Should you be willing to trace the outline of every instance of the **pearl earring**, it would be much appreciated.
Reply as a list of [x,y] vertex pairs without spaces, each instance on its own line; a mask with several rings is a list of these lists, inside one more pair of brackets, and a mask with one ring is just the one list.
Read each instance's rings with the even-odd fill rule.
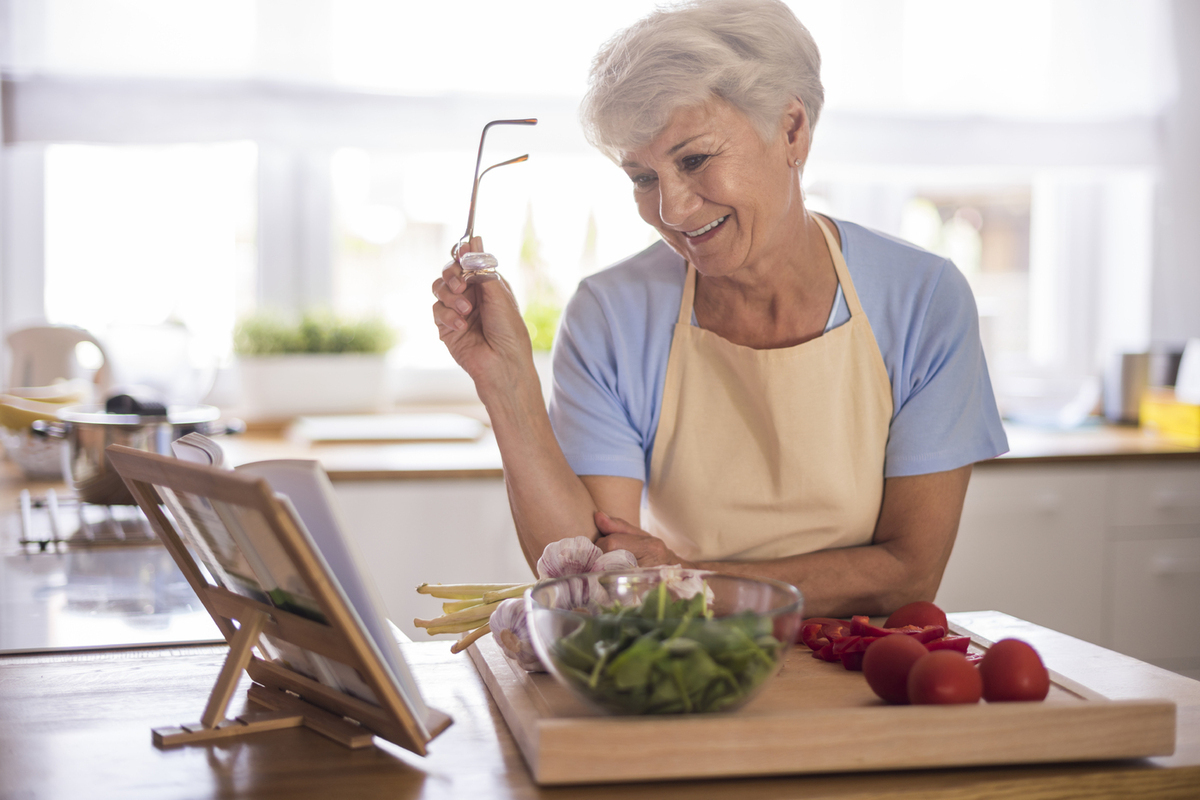
[[797,158],[796,160],[795,158],[794,164],[797,168],[801,166],[801,159]]

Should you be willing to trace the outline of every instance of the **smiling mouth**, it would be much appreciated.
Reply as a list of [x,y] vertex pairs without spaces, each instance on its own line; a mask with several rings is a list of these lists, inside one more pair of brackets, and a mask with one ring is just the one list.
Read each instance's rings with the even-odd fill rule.
[[695,231],[685,231],[684,235],[690,238],[694,238],[702,235],[717,227],[727,219],[729,215],[725,215]]

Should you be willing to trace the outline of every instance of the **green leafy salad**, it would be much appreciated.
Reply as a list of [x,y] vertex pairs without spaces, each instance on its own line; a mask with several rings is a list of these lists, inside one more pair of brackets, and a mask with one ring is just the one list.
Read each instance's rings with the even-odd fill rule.
[[706,602],[706,590],[688,599],[672,599],[663,582],[644,597],[640,605],[602,607],[591,616],[582,616],[579,628],[556,641],[551,652],[559,672],[603,707],[622,713],[653,714],[720,711],[737,705],[774,672],[782,643],[773,636],[772,619],[750,611],[715,619]]

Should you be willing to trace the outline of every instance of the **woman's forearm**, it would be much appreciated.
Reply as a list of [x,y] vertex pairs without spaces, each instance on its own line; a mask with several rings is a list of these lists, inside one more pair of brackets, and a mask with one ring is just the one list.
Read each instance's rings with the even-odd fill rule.
[[745,562],[699,562],[696,567],[730,574],[775,579],[798,586],[804,598],[804,616],[844,617],[854,614],[887,615],[900,606],[916,600],[933,600],[938,583],[931,579],[934,571],[940,579],[940,571],[906,561],[890,551],[887,545],[864,546],[822,551],[769,561]]
[[594,540],[597,534],[593,520],[596,504],[586,486],[570,467],[553,433],[538,380],[531,363],[527,374],[514,376],[503,384],[478,388],[488,412],[501,454],[507,491],[519,540],[527,560],[533,569],[546,545],[563,538],[583,535]]
[[696,566],[729,573],[772,578],[795,584],[805,597],[805,616],[841,616],[851,614],[883,615],[915,600],[934,600],[956,536],[972,467],[968,466],[944,472],[887,479],[882,506],[872,545],[828,550],[768,561],[703,563]]

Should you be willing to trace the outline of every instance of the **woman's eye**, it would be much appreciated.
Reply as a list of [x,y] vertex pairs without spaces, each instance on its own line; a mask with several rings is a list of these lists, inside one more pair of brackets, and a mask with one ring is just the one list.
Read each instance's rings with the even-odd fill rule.
[[656,176],[649,174],[639,174],[631,176],[631,180],[637,190],[642,190],[647,188],[653,184],[656,179]]
[[686,170],[692,170],[696,169],[705,163],[710,156],[706,154],[695,154],[683,158],[681,163]]

